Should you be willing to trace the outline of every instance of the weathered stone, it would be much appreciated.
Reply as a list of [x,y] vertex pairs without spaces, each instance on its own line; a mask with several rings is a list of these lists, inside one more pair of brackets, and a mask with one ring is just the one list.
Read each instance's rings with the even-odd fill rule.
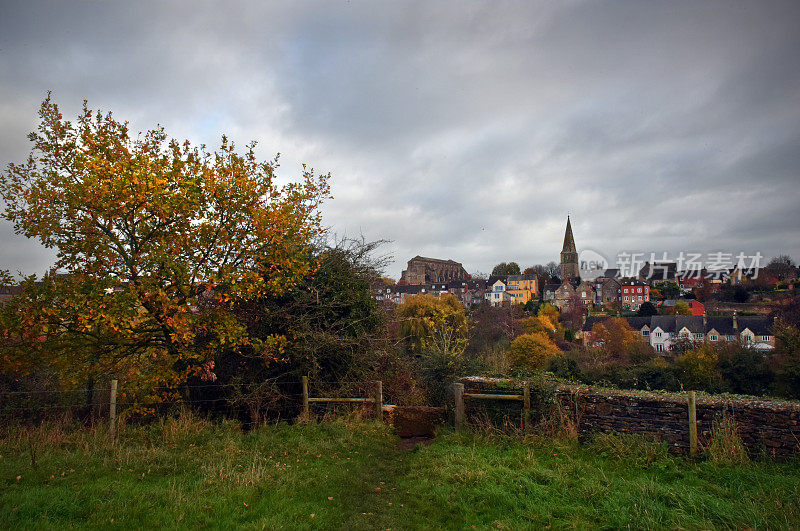
[[402,272],[401,279],[410,285],[418,285],[432,283],[458,281],[465,281],[471,278],[461,264],[452,260],[444,260],[417,256],[408,261],[407,269]]

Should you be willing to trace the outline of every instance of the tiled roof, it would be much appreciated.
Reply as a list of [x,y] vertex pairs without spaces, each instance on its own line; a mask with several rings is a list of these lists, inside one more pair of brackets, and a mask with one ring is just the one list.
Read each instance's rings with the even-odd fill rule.
[[[773,321],[769,317],[759,316],[737,316],[738,331],[733,329],[733,317],[709,317],[704,321],[704,316],[668,315],[664,316],[640,317],[636,316],[625,318],[634,330],[639,330],[646,325],[653,331],[657,326],[663,331],[669,333],[678,333],[684,328],[688,329],[692,334],[706,334],[713,329],[722,335],[737,335],[747,328],[755,335],[772,335],[771,329]],[[595,323],[602,322],[610,317],[601,316],[589,316],[581,329],[585,332],[590,332]]]
[[738,328],[739,332],[743,331],[745,328],[749,328],[755,335],[772,335],[771,329],[774,321],[768,317],[760,316],[738,316]]
[[513,281],[532,280],[536,280],[538,277],[535,275],[509,275],[507,278],[508,281]]

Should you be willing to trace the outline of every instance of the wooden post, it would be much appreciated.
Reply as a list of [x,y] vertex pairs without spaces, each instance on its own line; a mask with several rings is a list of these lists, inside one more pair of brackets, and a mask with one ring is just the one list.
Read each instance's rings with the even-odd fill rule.
[[382,385],[382,381],[376,381],[375,392],[375,404],[376,412],[378,420],[382,420],[383,416],[383,404]]
[[303,405],[303,415],[307,420],[310,415],[309,401],[308,382],[308,377],[304,375],[302,378]]
[[688,403],[689,431],[689,440],[690,456],[696,456],[698,443],[697,436],[696,402],[696,393],[692,390],[689,394]]
[[464,408],[464,384],[459,383],[455,383],[453,387],[454,389],[455,408],[454,417],[454,422],[456,430],[460,430],[463,425],[465,411]]
[[116,413],[116,400],[118,383],[118,379],[112,379],[111,382],[110,394],[109,411],[109,427],[111,438],[113,441],[115,437]]
[[530,382],[525,380],[523,387],[523,399],[524,403],[523,418],[523,433],[528,434],[530,427],[531,411],[530,388]]

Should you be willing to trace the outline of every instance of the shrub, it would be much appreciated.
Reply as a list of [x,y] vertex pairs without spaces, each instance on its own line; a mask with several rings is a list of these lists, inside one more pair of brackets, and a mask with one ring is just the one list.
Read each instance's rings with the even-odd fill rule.
[[700,389],[713,392],[721,390],[722,379],[717,367],[719,356],[715,348],[709,344],[701,344],[695,348],[686,352],[676,360],[676,365],[681,376],[681,380],[685,386],[691,389]]
[[509,362],[512,368],[533,369],[533,370],[542,369],[547,366],[550,360],[560,352],[558,348],[555,344],[549,337],[542,333],[536,333],[532,334],[523,334],[512,341],[509,350]]

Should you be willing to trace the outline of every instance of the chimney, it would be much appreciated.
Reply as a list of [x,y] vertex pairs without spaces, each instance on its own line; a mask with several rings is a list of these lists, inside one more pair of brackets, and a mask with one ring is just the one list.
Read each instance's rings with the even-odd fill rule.
[[737,314],[736,310],[734,310],[732,319],[733,325],[733,330],[738,333],[738,323]]

